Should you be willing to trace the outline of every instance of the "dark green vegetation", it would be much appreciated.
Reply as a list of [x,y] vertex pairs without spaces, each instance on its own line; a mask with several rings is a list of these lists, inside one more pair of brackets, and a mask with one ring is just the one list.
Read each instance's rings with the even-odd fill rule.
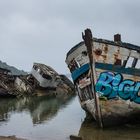
[[2,68],[10,70],[13,75],[27,75],[27,72],[23,71],[24,70],[20,70],[16,68],[13,66],[9,66],[7,63],[0,61],[0,68]]

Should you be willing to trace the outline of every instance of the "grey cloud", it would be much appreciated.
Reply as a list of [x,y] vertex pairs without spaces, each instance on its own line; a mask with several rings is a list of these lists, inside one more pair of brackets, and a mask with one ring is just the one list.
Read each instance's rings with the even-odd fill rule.
[[0,39],[0,60],[2,60],[21,69],[30,70],[33,62],[36,61],[44,63],[50,65],[55,68],[58,72],[63,73],[68,73],[65,63],[65,56],[68,50],[72,47],[77,43],[81,42],[81,33],[85,28],[90,27],[93,31],[93,36],[101,38],[112,39],[114,33],[121,33],[124,41],[132,43],[139,45],[140,43],[139,38],[140,34],[139,29],[140,31],[140,15],[139,17],[140,9],[140,1],[138,0],[133,1],[123,0],[119,1],[113,0],[76,0],[27,0],[0,0],[0,32],[1,30]]

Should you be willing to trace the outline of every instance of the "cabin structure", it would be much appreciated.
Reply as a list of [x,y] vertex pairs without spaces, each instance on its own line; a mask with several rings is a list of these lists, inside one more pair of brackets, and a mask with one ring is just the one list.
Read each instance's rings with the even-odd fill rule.
[[45,88],[56,88],[59,83],[60,83],[61,79],[61,78],[57,72],[52,68],[49,66],[47,66],[43,64],[38,63],[34,63],[31,73],[34,78],[38,81],[40,87]]

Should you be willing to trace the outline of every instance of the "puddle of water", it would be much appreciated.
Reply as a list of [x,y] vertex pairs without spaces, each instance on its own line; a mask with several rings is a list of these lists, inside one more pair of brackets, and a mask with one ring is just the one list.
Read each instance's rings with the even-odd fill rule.
[[3,136],[12,135],[16,135],[17,137],[21,137],[26,138],[30,140],[64,140],[69,139],[69,135],[74,134],[78,134],[79,130],[79,126],[81,125],[82,121],[84,118],[84,113],[81,109],[80,106],[76,97],[66,97],[54,98],[40,97],[36,97],[34,98],[12,99],[0,99],[0,135],[5,135]]
[[78,101],[77,97],[56,97],[52,98],[44,97],[31,97],[33,98],[11,99],[0,99],[0,136],[16,135],[17,137],[26,138],[30,140],[69,140],[69,137],[71,134],[81,136],[85,140],[136,140],[140,139],[140,125],[127,125],[114,128],[102,129],[98,128],[97,124],[92,121],[85,121],[85,113],[81,108]]

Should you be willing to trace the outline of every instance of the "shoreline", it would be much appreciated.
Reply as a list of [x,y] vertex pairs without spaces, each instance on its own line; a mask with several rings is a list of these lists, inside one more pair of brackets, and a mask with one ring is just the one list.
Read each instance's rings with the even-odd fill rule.
[[0,140],[26,140],[28,139],[20,138],[19,138],[15,136],[0,136]]

